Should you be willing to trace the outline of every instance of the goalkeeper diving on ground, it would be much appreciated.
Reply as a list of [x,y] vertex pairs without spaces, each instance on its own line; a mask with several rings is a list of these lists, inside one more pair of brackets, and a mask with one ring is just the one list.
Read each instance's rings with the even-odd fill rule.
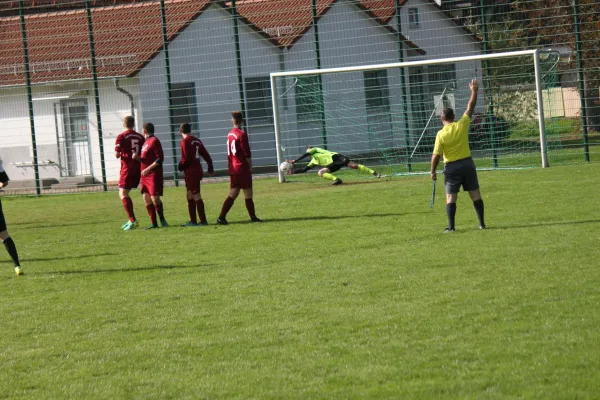
[[303,168],[296,170],[293,167],[290,171],[291,174],[295,174],[304,173],[315,167],[321,167],[317,174],[321,177],[333,181],[333,185],[339,185],[344,182],[333,174],[342,168],[347,167],[379,178],[382,176],[373,170],[363,165],[353,162],[347,157],[341,154],[316,147],[307,146],[307,151],[295,160],[288,160],[292,165],[302,160],[307,157],[311,157],[311,161]]

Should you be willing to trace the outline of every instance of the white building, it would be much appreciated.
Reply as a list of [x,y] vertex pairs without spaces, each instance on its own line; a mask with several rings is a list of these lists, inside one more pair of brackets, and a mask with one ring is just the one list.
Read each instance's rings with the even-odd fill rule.
[[[94,35],[97,58],[106,180],[117,181],[119,164],[114,157],[114,140],[122,128],[122,118],[134,112],[139,128],[143,122],[153,122],[164,148],[166,175],[172,174],[172,167],[179,154],[177,124],[190,121],[213,157],[217,170],[226,168],[225,139],[231,111],[241,109],[242,94],[255,166],[275,165],[275,148],[269,79],[270,72],[317,68],[316,44],[310,0],[237,0],[241,77],[238,68],[234,21],[229,3],[204,0],[167,0],[168,45],[172,88],[170,99],[167,89],[165,55],[162,46],[159,1],[150,1],[124,6],[93,8]],[[98,183],[102,178],[100,148],[85,9],[27,16],[34,119],[40,178],[56,183],[71,177],[86,177]],[[323,77],[323,101],[311,106],[303,103],[300,85],[285,81],[289,90],[281,98],[291,153],[297,153],[305,144],[320,144],[324,133],[330,146],[351,154],[368,152],[379,146],[403,146],[406,138],[399,71],[383,70],[342,76]],[[393,0],[318,0],[319,61],[322,68],[395,62],[400,58]],[[0,49],[0,119],[4,128],[0,133],[0,156],[2,164],[13,180],[31,181],[33,177],[30,128],[18,18],[0,18],[0,41],[11,44]],[[425,0],[403,0],[401,9],[404,61],[481,53],[479,42],[450,20],[435,3]],[[463,80],[481,68],[475,63],[469,66],[407,70],[407,94],[410,98],[409,117],[411,141],[432,105],[439,87],[427,91],[426,80],[435,79],[442,87],[449,81]],[[461,90],[456,90],[456,107],[463,107]],[[440,37],[453,42],[455,47],[440,44]],[[315,115],[320,112],[326,123]]]

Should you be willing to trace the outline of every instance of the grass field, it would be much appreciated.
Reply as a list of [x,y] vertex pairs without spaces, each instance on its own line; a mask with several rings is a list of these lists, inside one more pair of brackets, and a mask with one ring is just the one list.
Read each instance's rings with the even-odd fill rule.
[[[243,201],[237,201],[229,217],[230,225],[124,232],[119,229],[126,218],[116,193],[2,199],[10,231],[18,247],[27,276],[15,277],[5,251],[0,252],[0,319],[0,398],[75,399],[296,398],[593,399],[600,394],[600,168],[595,164],[537,169],[480,173],[489,230],[478,231],[472,204],[464,194],[459,197],[456,234],[442,234],[446,225],[442,185],[439,181],[435,208],[429,209],[431,183],[424,175],[332,187],[310,175],[284,185],[268,180],[255,181],[257,213],[266,223],[248,224]],[[187,221],[183,188],[171,188],[165,194],[166,217],[174,225]],[[215,219],[228,190],[226,183],[203,186],[210,223]],[[133,196],[139,220],[148,222],[138,193]]]

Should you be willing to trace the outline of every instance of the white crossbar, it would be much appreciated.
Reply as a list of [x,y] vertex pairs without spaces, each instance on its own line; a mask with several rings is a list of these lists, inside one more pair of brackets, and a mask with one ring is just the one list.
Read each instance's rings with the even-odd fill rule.
[[382,64],[356,66],[350,67],[341,67],[321,69],[304,70],[298,71],[274,72],[269,75],[273,77],[298,76],[305,75],[326,74],[344,72],[366,71],[393,68],[417,66],[428,65],[443,64],[464,61],[485,60],[503,58],[514,57],[528,55],[534,55],[539,50],[522,50],[524,51],[505,52],[471,56],[466,56],[438,59],[414,61]]
[[[280,145],[280,126],[278,105],[277,84],[276,78],[292,76],[315,75],[350,72],[367,71],[394,68],[403,68],[415,66],[455,63],[463,61],[469,61],[488,60],[524,56],[532,56],[534,62],[536,78],[536,89],[539,114],[538,113],[542,161],[542,167],[548,167],[547,151],[545,144],[545,128],[543,108],[541,93],[542,93],[541,70],[539,60],[539,49],[487,54],[414,61],[380,64],[318,69],[278,72],[270,73],[271,91],[273,102],[273,112],[278,165],[283,161],[282,152]],[[285,179],[283,172],[279,171],[279,181],[284,183]]]

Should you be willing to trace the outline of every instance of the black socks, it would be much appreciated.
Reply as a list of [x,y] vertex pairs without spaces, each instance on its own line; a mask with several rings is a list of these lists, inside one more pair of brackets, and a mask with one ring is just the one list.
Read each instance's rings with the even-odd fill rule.
[[455,223],[456,207],[456,203],[449,203],[447,204],[446,205],[446,210],[448,218],[448,229],[453,231],[454,229],[455,231]]
[[17,250],[13,240],[10,237],[6,239],[3,242],[7,251],[12,259],[13,262],[15,267],[19,267],[20,265]]
[[480,199],[473,202],[474,207],[476,211],[479,222],[480,227],[485,227],[484,218],[484,203],[482,199]]

